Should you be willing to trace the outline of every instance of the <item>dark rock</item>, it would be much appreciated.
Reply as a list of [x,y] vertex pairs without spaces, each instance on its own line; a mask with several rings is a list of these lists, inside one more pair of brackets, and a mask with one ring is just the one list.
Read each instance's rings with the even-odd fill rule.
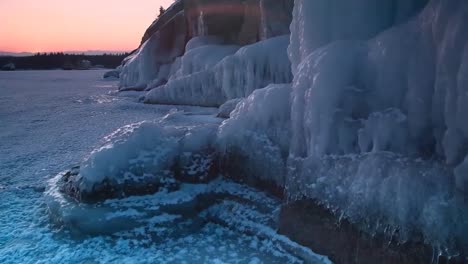
[[217,154],[211,149],[208,149],[199,153],[194,153],[190,152],[184,153],[179,157],[173,169],[174,173],[174,177],[178,180],[182,182],[195,183],[205,183],[210,181],[218,177],[219,173],[217,158]]
[[[245,45],[250,44],[273,37],[283,35],[289,33],[289,28],[292,18],[293,0],[271,0],[267,1],[253,0],[179,0],[174,3],[166,12],[157,19],[152,24],[146,31],[142,39],[141,45],[159,31],[162,31],[174,24],[174,18],[178,16],[183,17],[184,23],[187,27],[186,31],[177,31],[178,35],[183,32],[186,36],[185,43],[193,37],[198,36],[210,35],[222,37],[226,43]],[[166,39],[172,39],[176,34],[173,34]]]
[[316,201],[310,200],[303,200],[287,204],[282,206],[280,215],[279,232],[287,236],[293,240],[312,249],[315,253],[326,255],[335,263],[378,263],[382,264],[399,263],[431,263],[433,256],[433,252],[432,247],[421,242],[409,242],[402,244],[396,244],[380,237],[374,237],[362,232],[352,224],[345,220],[338,222],[336,216],[329,210],[320,205]]
[[80,202],[93,203],[107,199],[120,198],[135,195],[146,195],[155,193],[163,189],[173,191],[178,189],[180,183],[170,176],[164,177],[148,177],[136,182],[126,182],[122,184],[119,184],[107,179],[98,185],[94,186],[93,190],[89,191],[85,191],[80,189],[81,176],[79,174],[79,167],[75,167],[65,173],[64,173],[60,181],[58,182],[60,191],[72,198]]
[[221,156],[219,160],[219,168],[222,175],[234,181],[243,183],[260,190],[265,191],[283,200],[284,196],[284,187],[281,185],[273,181],[267,180],[260,176],[258,173],[247,166],[248,162],[248,158],[236,151],[228,151]]

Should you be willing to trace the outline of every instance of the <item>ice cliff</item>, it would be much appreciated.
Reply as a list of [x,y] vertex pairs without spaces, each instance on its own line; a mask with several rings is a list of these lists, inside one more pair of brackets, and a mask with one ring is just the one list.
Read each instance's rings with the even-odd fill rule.
[[[382,234],[399,241],[407,241],[421,236],[425,242],[445,250],[468,251],[468,119],[468,2],[461,0],[355,0],[351,1],[317,0],[275,1],[260,0],[231,1],[178,1],[163,18],[153,24],[147,32],[139,49],[124,62],[121,78],[122,89],[149,90],[144,99],[145,103],[180,104],[207,106],[219,106],[231,99],[244,98],[236,101],[237,107],[219,127],[215,144],[219,152],[232,163],[226,170],[238,170],[245,175],[274,183],[284,189],[290,200],[313,198],[370,233]],[[222,109],[232,109],[232,100]]]

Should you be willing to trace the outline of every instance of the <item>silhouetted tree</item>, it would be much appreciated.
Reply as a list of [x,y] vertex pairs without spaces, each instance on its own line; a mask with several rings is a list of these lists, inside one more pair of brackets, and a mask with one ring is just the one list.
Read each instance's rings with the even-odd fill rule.
[[160,5],[159,11],[158,18],[162,16],[165,12],[166,10],[161,6]]

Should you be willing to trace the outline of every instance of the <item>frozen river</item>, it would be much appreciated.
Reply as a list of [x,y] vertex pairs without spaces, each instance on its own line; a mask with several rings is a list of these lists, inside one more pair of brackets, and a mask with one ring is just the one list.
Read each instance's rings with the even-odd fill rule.
[[[55,213],[50,212],[48,197],[43,193],[49,189],[48,181],[62,171],[80,163],[92,150],[101,144],[103,138],[122,126],[132,123],[160,118],[174,107],[145,105],[138,102],[137,96],[115,94],[117,82],[102,80],[103,71],[19,71],[15,72],[0,72],[0,263],[300,263],[311,259],[311,252],[276,234],[272,222],[279,206],[279,201],[264,194],[236,184],[219,180],[212,184],[184,186],[178,195],[178,200],[190,201],[197,195],[209,189],[232,196],[245,196],[262,204],[261,208],[253,202],[247,206],[228,199],[213,205],[201,214],[189,217],[161,212],[158,205],[167,202],[167,197],[155,195],[108,201],[99,205],[87,206],[69,203],[61,204]],[[212,112],[214,109],[184,108],[188,112]],[[244,226],[248,226],[249,232],[240,232],[239,226]]]

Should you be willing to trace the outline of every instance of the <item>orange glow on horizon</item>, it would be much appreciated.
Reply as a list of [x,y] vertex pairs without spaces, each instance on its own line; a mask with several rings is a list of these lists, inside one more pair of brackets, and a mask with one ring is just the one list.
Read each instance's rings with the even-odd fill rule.
[[159,6],[168,7],[174,0],[64,0],[0,0],[0,7],[2,19],[0,30],[0,51],[13,52],[45,52],[98,50],[109,51],[130,51],[138,47],[142,36],[146,29],[156,17],[159,11]]

